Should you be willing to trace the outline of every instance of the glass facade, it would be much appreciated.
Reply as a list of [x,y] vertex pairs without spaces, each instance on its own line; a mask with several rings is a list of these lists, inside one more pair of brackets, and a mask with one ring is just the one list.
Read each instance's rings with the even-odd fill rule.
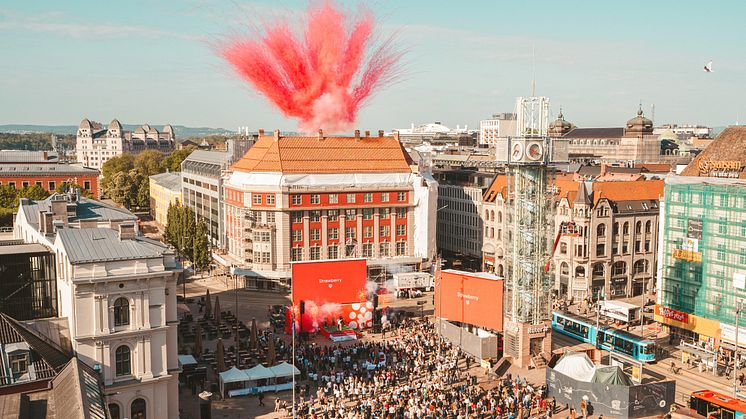
[[[28,320],[51,317],[56,317],[58,313],[55,265],[55,254],[47,252],[13,252],[0,252],[0,312],[7,314],[17,320]],[[5,246],[14,247],[14,245],[4,243],[0,245],[0,250],[5,250]]]

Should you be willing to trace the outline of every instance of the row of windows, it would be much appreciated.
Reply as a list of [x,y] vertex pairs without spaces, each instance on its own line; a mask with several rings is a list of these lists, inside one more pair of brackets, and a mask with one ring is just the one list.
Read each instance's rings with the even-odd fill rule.
[[[343,253],[343,257],[356,257],[358,244],[351,244],[343,246],[327,246],[326,259],[338,259],[340,256],[340,249]],[[367,257],[369,258],[374,256],[374,243],[363,243],[361,246],[362,257]],[[396,241],[394,248],[394,255],[399,256],[406,255],[407,241]],[[318,246],[309,247],[309,260],[320,260],[322,257],[322,247]],[[299,261],[303,260],[303,247],[293,247],[291,250],[291,261]],[[390,256],[390,243],[380,243],[378,248],[380,257],[386,257]]]
[[217,191],[218,189],[217,185],[210,184],[205,182],[204,183],[202,182],[185,176],[183,179],[184,183],[186,183],[214,191]]
[[[648,273],[650,268],[648,260],[642,259],[635,262],[633,266],[633,274],[639,274]],[[612,276],[619,276],[627,274],[627,263],[623,261],[618,261],[613,264],[611,268]],[[605,275],[604,270],[604,263],[595,263],[592,268],[592,277],[602,277]],[[560,275],[565,276],[569,276],[569,265],[564,261],[560,266]],[[576,276],[583,277],[585,276],[585,267],[581,266],[578,266],[575,272]]]
[[[304,214],[308,214],[309,221],[314,222],[320,222],[322,215],[326,215],[328,221],[338,221],[340,214],[344,214],[347,220],[355,219],[359,213],[364,220],[373,220],[375,212],[378,212],[380,218],[388,218],[391,212],[390,208],[380,208],[376,209],[370,208],[366,208],[361,210],[353,209],[340,210],[330,210],[322,211],[318,210],[312,211],[295,211],[291,212],[291,223],[299,223],[303,222]],[[398,219],[405,219],[407,215],[407,208],[394,208]]]
[[265,194],[267,195],[258,194],[254,193],[253,195],[252,193],[252,201],[254,205],[261,205],[265,203],[267,204],[265,205],[275,205],[276,194]]
[[[53,191],[56,189],[57,185],[55,181],[47,181],[47,191]],[[83,189],[87,190],[91,190],[91,181],[84,181]],[[15,181],[11,181],[6,184],[12,188],[16,188],[17,183]],[[30,182],[25,181],[21,183],[22,188],[26,188],[30,187]],[[35,185],[43,187],[43,181],[35,181]],[[2,181],[0,181],[0,185],[4,185]],[[62,183],[65,184],[65,182]]]
[[[339,237],[339,228],[327,228],[327,235],[329,240],[337,240]],[[321,240],[321,229],[309,229],[309,236],[311,241]],[[303,241],[303,230],[292,230],[291,238],[293,242],[299,242]],[[390,237],[391,233],[391,226],[379,226],[379,237]],[[357,229],[354,227],[347,227],[345,230],[345,235],[346,239],[355,239]],[[396,225],[396,236],[406,236],[407,232],[407,226],[403,224]],[[365,226],[363,229],[363,238],[373,238],[373,226]]]
[[[302,195],[295,194],[291,196],[291,205],[302,205]],[[321,204],[321,194],[311,194],[310,199],[310,203],[313,205]],[[339,203],[339,194],[328,194],[328,202],[331,204],[335,204]],[[356,194],[350,193],[345,195],[345,203],[356,203]],[[373,193],[363,193],[363,203],[373,203]],[[382,202],[390,202],[390,193],[388,192],[379,193],[381,203]],[[407,192],[397,192],[397,202],[406,202],[407,196]]]

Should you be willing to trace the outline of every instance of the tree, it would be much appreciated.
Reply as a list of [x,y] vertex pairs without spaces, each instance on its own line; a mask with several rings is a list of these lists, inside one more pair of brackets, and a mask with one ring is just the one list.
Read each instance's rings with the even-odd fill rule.
[[[114,186],[116,176],[121,173],[127,173],[134,169],[134,155],[125,152],[124,154],[114,157],[104,163],[101,170],[102,174],[102,182],[101,182],[103,193],[111,198],[111,190]],[[115,202],[122,203],[120,202],[115,200]]]
[[174,247],[180,254],[182,250],[179,236],[181,233],[182,216],[183,214],[182,207],[178,201],[174,204],[169,206],[167,217],[167,224],[165,230],[165,237],[167,242],[174,246]]
[[150,178],[139,172],[135,171],[133,178],[135,185],[137,193],[136,200],[136,205],[141,208],[149,208],[150,204],[150,198],[149,179]]
[[174,150],[169,156],[164,159],[162,163],[162,167],[164,170],[168,170],[172,172],[177,172],[181,170],[181,163],[194,151],[195,147],[193,146],[189,146],[185,148],[180,150]]
[[188,207],[183,207],[181,223],[180,222],[181,230],[179,240],[181,240],[181,244],[182,254],[189,260],[194,261],[194,240],[196,233],[196,217],[194,211]]
[[44,189],[41,185],[35,184],[35,185],[21,189],[18,193],[18,198],[25,198],[33,200],[41,200],[45,199],[50,195],[49,192]]
[[8,185],[0,185],[0,207],[5,208],[15,208],[18,204],[18,200],[17,198],[18,192],[15,187]]
[[164,158],[164,154],[157,150],[145,150],[136,155],[133,162],[134,168],[135,169],[146,177],[164,172],[162,165]]
[[194,241],[193,258],[193,262],[195,269],[202,271],[208,268],[211,262],[211,259],[209,247],[208,232],[204,220],[200,219],[196,227],[196,235]]
[[134,182],[134,170],[124,172],[119,172],[113,175],[107,194],[113,201],[129,209],[135,202],[136,185]]

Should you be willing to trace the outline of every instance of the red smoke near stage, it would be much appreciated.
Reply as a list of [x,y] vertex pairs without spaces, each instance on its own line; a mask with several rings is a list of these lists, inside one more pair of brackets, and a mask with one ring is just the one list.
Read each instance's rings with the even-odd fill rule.
[[300,131],[314,132],[320,129],[334,132],[345,131],[352,128],[361,105],[377,90],[393,81],[399,74],[398,63],[402,53],[393,50],[391,37],[374,47],[375,21],[371,11],[364,10],[357,16],[347,14],[328,0],[310,8],[306,16],[306,27],[301,37],[290,29],[296,26],[295,22],[279,21],[266,27],[263,36],[234,38],[220,48],[219,54],[230,63],[239,76],[249,83],[287,116],[298,118]]

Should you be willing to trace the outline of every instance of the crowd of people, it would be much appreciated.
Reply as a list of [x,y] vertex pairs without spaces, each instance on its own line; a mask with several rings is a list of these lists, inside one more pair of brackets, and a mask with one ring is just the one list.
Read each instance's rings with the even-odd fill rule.
[[519,377],[507,377],[497,381],[496,386],[486,389],[479,386],[469,373],[469,362],[464,353],[439,336],[430,322],[418,319],[408,319],[393,328],[389,340],[361,342],[347,346],[302,346],[297,353],[297,364],[301,370],[301,377],[306,383],[299,388],[295,414],[299,417],[331,419],[338,418],[372,419],[447,418],[505,418],[509,419],[545,417],[552,417],[556,404],[546,398],[546,388],[535,388]]

